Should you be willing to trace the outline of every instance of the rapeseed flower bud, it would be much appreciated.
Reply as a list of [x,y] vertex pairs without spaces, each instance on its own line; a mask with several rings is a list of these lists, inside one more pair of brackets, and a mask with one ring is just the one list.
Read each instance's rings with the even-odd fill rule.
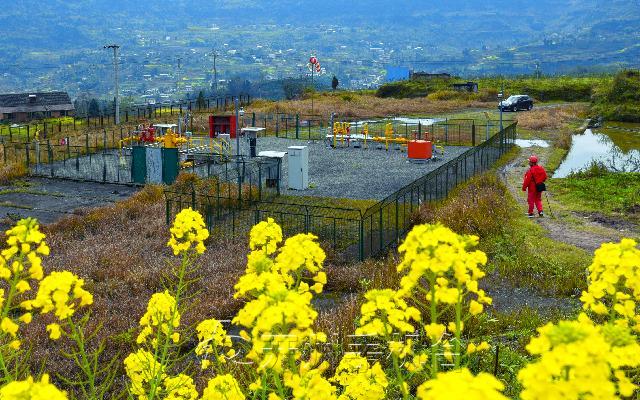
[[40,381],[36,381],[31,377],[23,381],[13,381],[0,388],[0,399],[5,400],[23,400],[27,399],[32,400],[67,400],[67,396],[65,392],[56,388],[53,384],[49,383],[49,376],[44,373]]
[[180,255],[193,251],[197,254],[202,254],[206,249],[203,242],[210,236],[201,214],[188,207],[178,213],[170,230],[171,236],[167,244],[173,251],[174,255]]

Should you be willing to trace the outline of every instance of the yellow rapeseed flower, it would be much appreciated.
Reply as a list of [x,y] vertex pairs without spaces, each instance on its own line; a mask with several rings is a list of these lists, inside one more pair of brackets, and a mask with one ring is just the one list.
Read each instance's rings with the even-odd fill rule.
[[80,307],[93,304],[93,296],[87,291],[83,289],[84,281],[68,271],[53,272],[41,281],[35,300],[23,302],[22,306],[28,310],[35,308],[41,309],[41,313],[45,314],[53,311],[55,316],[62,320],[64,320],[74,314],[76,307],[76,303]]
[[197,254],[202,254],[206,249],[203,242],[209,237],[209,233],[207,229],[201,214],[189,208],[179,212],[176,216],[173,224],[170,230],[171,236],[167,244],[173,251],[174,255],[180,255],[193,251]]
[[[602,326],[595,325],[583,314],[575,321],[561,321],[557,324],[548,324],[538,329],[539,336],[532,338],[527,348],[530,353],[539,357],[535,362],[530,363],[518,372],[518,379],[524,388],[521,394],[522,400],[553,399],[578,399],[591,398],[604,400],[611,399],[618,399],[617,392],[624,397],[630,396],[636,388],[628,379],[621,368],[640,366],[640,346],[628,328],[622,325],[610,324]],[[612,381],[612,376],[617,376],[616,382]]]
[[124,359],[125,371],[131,382],[129,388],[130,392],[140,400],[147,399],[146,395],[149,383],[157,377],[166,378],[164,368],[155,358],[153,354],[140,348],[136,353],[131,353]]
[[174,343],[179,341],[179,335],[175,336],[173,331],[180,326],[180,315],[177,309],[175,298],[166,289],[163,293],[154,293],[148,303],[146,312],[141,318],[139,324],[143,328],[137,338],[137,343],[141,344],[145,342],[149,336],[153,336],[154,329],[159,329],[164,335],[170,335]]
[[228,375],[219,375],[209,380],[207,386],[204,390],[203,395],[201,400],[245,400],[245,397],[241,390],[239,385],[232,375],[226,374]]
[[589,285],[587,291],[583,291],[581,298],[584,309],[600,315],[610,315],[617,319],[623,320],[636,331],[640,333],[640,314],[637,309],[640,302],[640,252],[635,241],[630,239],[624,239],[619,243],[605,243],[596,251],[593,261],[589,268]]
[[487,373],[481,373],[474,377],[466,367],[448,372],[439,373],[435,379],[427,381],[418,387],[417,392],[417,398],[421,400],[506,400],[508,399],[501,393],[505,386],[498,379]]
[[361,335],[369,335],[385,337],[391,334],[395,331],[402,333],[414,332],[415,328],[410,321],[419,322],[421,318],[420,313],[415,307],[408,306],[399,293],[390,289],[376,289],[368,291],[365,295],[365,302],[361,307],[361,316],[359,322],[360,327],[356,329],[356,334]]
[[23,381],[13,381],[0,388],[0,399],[5,400],[67,400],[67,396],[65,392],[56,388],[53,384],[49,383],[49,376],[44,373],[40,381],[36,381],[31,377]]
[[189,376],[184,374],[180,374],[174,377],[166,377],[163,381],[164,396],[161,397],[165,400],[197,400],[199,396],[192,378]]
[[11,319],[7,317],[4,317],[0,323],[0,330],[12,336],[12,337],[16,337],[17,332],[19,328],[19,326]]
[[217,357],[217,361],[222,363],[226,362],[225,356],[233,356],[235,353],[232,347],[231,337],[228,336],[221,322],[215,319],[208,319],[199,323],[196,329],[197,335],[199,342],[195,350],[196,355],[200,356],[205,358],[202,363],[202,369],[206,369],[210,364],[210,360],[206,359],[210,355]]

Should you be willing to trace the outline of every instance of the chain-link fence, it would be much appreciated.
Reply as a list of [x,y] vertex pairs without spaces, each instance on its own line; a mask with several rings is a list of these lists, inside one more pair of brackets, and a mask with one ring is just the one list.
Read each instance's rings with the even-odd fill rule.
[[[512,123],[486,140],[392,194],[365,210],[357,209],[305,204],[301,201],[295,202],[285,201],[277,197],[270,199],[264,198],[259,191],[263,182],[259,179],[256,184],[243,186],[239,178],[232,190],[237,190],[238,195],[229,196],[228,192],[218,190],[206,194],[193,188],[189,191],[166,191],[167,224],[181,208],[189,206],[202,212],[212,233],[221,236],[246,235],[253,225],[269,217],[274,218],[282,227],[285,234],[290,235],[302,232],[311,232],[318,236],[321,243],[336,259],[351,260],[362,260],[377,255],[398,244],[411,227],[416,213],[422,203],[444,199],[455,186],[471,177],[488,169],[515,144],[516,132],[516,123]],[[251,193],[261,194],[253,197]]]

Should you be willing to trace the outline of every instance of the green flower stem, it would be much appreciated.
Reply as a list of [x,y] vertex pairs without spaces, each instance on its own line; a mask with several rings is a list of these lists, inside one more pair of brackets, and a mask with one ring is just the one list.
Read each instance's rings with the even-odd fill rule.
[[[0,316],[0,321],[7,317],[12,308],[12,304],[17,291],[17,283],[21,280],[20,271],[15,271],[10,282],[9,292],[3,306],[1,315]],[[16,356],[16,374],[12,374],[9,370],[7,363],[4,357],[4,352],[0,350],[0,368],[4,375],[4,381],[9,382],[17,379],[17,372],[19,369],[19,362]],[[24,256],[20,250],[18,264],[24,267]],[[11,269],[11,264],[8,259],[7,267]],[[3,332],[2,337],[6,336]]]
[[392,359],[394,370],[396,373],[397,378],[399,382],[400,389],[403,397],[403,400],[407,400],[409,398],[409,394],[407,392],[405,388],[404,382],[404,378],[401,370],[398,364],[398,357],[394,354],[393,353],[392,358]]
[[96,376],[86,351],[84,336],[80,329],[76,325],[70,316],[67,319],[67,323],[71,330],[71,334],[69,337],[75,342],[78,349],[79,359],[75,355],[76,362],[86,376],[88,385],[88,392],[84,385],[80,387],[87,399],[97,399],[97,391],[95,381]]
[[455,349],[454,359],[455,369],[459,369],[460,365],[461,355],[460,356],[461,348],[461,323],[462,315],[461,317],[462,299],[462,288],[459,281],[457,286],[458,292],[458,300],[455,307],[456,315],[456,320],[455,345],[454,349]]
[[[172,323],[168,324],[168,332],[164,335],[161,346],[157,347],[154,353],[154,357],[158,362],[158,366],[159,370],[153,372],[154,377],[151,381],[151,388],[148,396],[148,400],[154,400],[158,394],[158,387],[160,386],[161,372],[167,363],[168,355],[171,345],[170,343],[172,334],[174,333],[174,328]],[[187,252],[185,252],[182,258],[180,267],[178,271],[178,281],[176,286],[175,299],[175,305],[172,311],[171,322],[173,320],[178,312],[180,299],[184,286],[183,282],[185,277],[186,269],[189,263],[189,256]],[[161,338],[161,329],[158,329],[156,339],[158,343]],[[161,354],[159,360],[157,356],[158,349],[161,349]]]
[[[431,319],[430,323],[435,324],[437,323],[437,312],[435,294],[435,275],[430,274],[429,278],[431,302],[430,300],[430,315]],[[437,354],[436,343],[432,343],[430,348],[431,356],[431,376],[434,380],[436,378],[438,371]]]

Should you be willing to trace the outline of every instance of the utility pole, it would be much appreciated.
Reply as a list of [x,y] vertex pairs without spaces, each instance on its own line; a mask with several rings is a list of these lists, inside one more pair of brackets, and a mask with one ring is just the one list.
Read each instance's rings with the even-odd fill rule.
[[214,49],[213,52],[213,61],[214,81],[214,86],[213,88],[217,96],[218,86],[217,70],[216,63],[217,57],[218,55],[216,51]]
[[119,98],[119,93],[118,70],[118,50],[120,46],[115,44],[110,45],[105,45],[104,48],[107,49],[113,49],[114,63],[115,90],[115,125],[119,125],[120,121]]
[[504,97],[504,83],[502,83],[500,92],[498,94],[499,105],[500,117],[500,131],[504,130],[503,129],[503,104],[502,104]]

